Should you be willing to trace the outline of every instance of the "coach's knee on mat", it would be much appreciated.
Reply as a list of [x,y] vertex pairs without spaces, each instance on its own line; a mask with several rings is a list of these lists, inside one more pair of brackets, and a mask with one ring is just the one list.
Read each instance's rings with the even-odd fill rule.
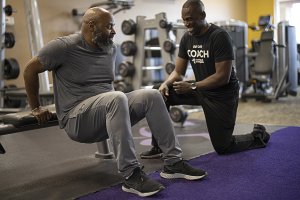
[[214,148],[217,154],[222,155],[230,153],[229,152],[229,147],[219,146],[214,146]]

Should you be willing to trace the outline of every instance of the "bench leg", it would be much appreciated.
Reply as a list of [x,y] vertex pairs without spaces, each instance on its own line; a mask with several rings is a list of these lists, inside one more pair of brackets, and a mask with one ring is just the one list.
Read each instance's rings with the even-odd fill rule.
[[5,150],[1,143],[0,144],[0,154],[5,154],[6,151]]
[[95,157],[98,158],[107,159],[111,159],[113,158],[113,154],[114,153],[110,152],[108,141],[109,140],[105,140],[101,142],[96,142],[98,151],[95,153]]

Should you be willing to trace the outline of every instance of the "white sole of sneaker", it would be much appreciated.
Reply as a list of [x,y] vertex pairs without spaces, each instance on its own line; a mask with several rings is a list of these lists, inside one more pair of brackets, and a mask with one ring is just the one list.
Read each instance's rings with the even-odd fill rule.
[[122,190],[125,192],[136,194],[140,196],[141,197],[147,197],[155,194],[162,190],[164,189],[162,188],[160,189],[155,191],[144,193],[142,193],[132,188],[127,188],[123,186],[122,185]]
[[174,179],[181,178],[189,180],[198,180],[204,178],[207,174],[207,173],[203,175],[199,176],[194,176],[183,174],[178,173],[170,174],[162,172],[161,171],[160,176],[167,179]]

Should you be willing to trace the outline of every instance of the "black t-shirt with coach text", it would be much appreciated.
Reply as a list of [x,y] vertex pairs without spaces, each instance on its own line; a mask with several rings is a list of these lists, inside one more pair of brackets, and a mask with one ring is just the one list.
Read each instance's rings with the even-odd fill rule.
[[[234,55],[231,38],[227,32],[223,29],[213,24],[212,23],[208,30],[204,35],[198,36],[193,36],[186,32],[181,39],[178,56],[189,61],[193,69],[195,76],[196,81],[200,81],[215,73],[215,63],[224,61],[229,60],[234,60]],[[232,63],[232,69],[230,78],[229,83],[223,86],[217,88],[204,90],[204,92],[209,93],[214,96],[224,95],[224,93],[234,93],[238,88],[238,81],[236,76],[235,67]]]

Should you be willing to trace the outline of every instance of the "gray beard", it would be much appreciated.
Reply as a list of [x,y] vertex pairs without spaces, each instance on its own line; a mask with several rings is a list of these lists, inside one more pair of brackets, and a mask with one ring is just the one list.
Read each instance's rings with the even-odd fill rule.
[[109,54],[113,53],[112,52],[113,42],[112,40],[108,38],[104,38],[101,32],[97,32],[99,33],[95,33],[93,38],[92,41],[94,44],[105,52]]

